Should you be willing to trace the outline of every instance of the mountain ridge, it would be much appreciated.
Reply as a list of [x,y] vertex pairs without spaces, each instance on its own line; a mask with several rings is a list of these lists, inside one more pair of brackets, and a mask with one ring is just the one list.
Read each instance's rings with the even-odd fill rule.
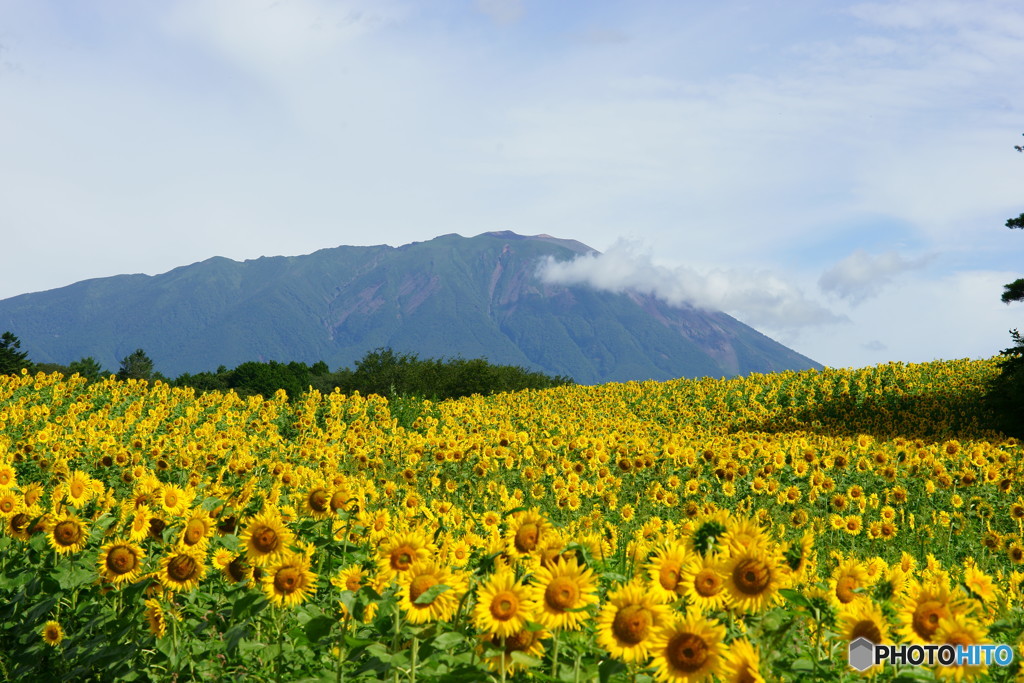
[[597,251],[576,240],[495,230],[468,238],[453,233],[396,247],[387,245],[327,247],[306,255],[263,257],[241,261],[217,256],[156,275],[130,274],[84,280],[65,287],[0,300],[0,328],[11,329],[38,362],[65,363],[91,355],[109,369],[137,348],[144,348],[161,372],[170,375],[208,370],[252,360],[327,362],[332,368],[350,365],[370,349],[385,346],[424,357],[483,357],[496,364],[518,365],[550,374],[571,376],[582,383],[740,374],[822,367],[725,314],[684,305],[674,307],[645,294],[600,292],[581,286],[552,285],[537,279],[537,265],[542,258],[565,260]]

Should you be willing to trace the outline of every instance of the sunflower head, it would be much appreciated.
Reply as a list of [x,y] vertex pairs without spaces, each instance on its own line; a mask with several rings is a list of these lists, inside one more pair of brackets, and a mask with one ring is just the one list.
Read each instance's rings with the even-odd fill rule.
[[44,643],[52,647],[57,647],[64,640],[64,632],[59,622],[54,620],[48,620],[43,626],[40,633]]
[[652,640],[651,651],[654,657],[655,676],[660,681],[683,682],[688,683],[707,680],[721,671],[723,642],[725,635],[725,627],[696,613],[683,617],[678,617],[659,631]]

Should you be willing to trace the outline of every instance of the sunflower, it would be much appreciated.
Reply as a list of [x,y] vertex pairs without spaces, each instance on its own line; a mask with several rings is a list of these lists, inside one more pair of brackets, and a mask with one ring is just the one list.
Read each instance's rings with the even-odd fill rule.
[[514,652],[519,652],[538,659],[543,657],[544,653],[543,641],[550,638],[551,634],[543,629],[536,631],[522,629],[506,637],[495,635],[486,635],[482,637],[482,642],[490,645],[497,650],[497,654],[485,655],[484,660],[490,670],[511,674],[527,665],[511,657]]
[[144,617],[150,632],[158,638],[165,637],[167,628],[165,613],[159,601],[155,599],[148,599],[143,603],[145,604]]
[[275,508],[265,508],[263,512],[250,520],[241,534],[240,539],[246,549],[246,555],[253,565],[262,567],[271,563],[287,550],[294,538],[293,534],[283,521]]
[[516,513],[510,519],[505,538],[509,555],[516,558],[523,557],[532,554],[551,532],[552,527],[537,507]]
[[699,554],[709,551],[720,552],[724,544],[720,542],[728,531],[730,523],[734,524],[737,538],[736,543],[743,544],[754,539],[745,535],[752,530],[747,523],[751,520],[736,520],[730,521],[728,510],[718,510],[704,515],[696,520],[696,525],[692,534],[687,538],[688,550]]
[[684,545],[679,542],[669,542],[656,551],[653,557],[645,567],[651,583],[651,589],[662,602],[672,602],[679,598],[685,591],[685,586],[681,581],[683,569],[690,559],[690,554]]
[[721,671],[723,663],[722,642],[725,636],[725,626],[696,613],[692,613],[684,617],[676,617],[672,623],[663,627],[652,637],[650,647],[657,680],[672,683],[697,683],[710,680]]
[[745,612],[760,612],[772,605],[779,597],[778,590],[784,586],[785,575],[777,552],[766,547],[751,546],[743,550],[732,550],[725,563],[726,582],[725,589],[730,604],[739,610]]
[[179,543],[185,546],[205,550],[211,537],[214,533],[215,529],[213,522],[209,514],[201,510],[194,510],[187,518],[179,539]]
[[22,506],[23,498],[11,490],[4,490],[0,489],[0,517],[7,518],[19,512]]
[[286,552],[273,566],[267,567],[262,579],[262,588],[268,599],[273,604],[280,607],[293,607],[301,603],[316,590],[317,575],[310,570],[310,557],[303,553]]
[[928,643],[935,642],[935,637],[942,619],[947,619],[968,612],[969,606],[963,595],[959,595],[951,591],[948,586],[936,580],[923,583],[915,579],[910,582],[906,594],[899,603],[897,615],[900,623],[897,632],[905,642]]
[[830,598],[835,606],[839,608],[863,597],[862,591],[870,586],[867,569],[860,561],[854,558],[840,560],[829,581]]
[[82,551],[87,543],[88,532],[81,519],[74,515],[65,514],[50,519],[47,524],[48,540],[52,548],[61,554],[69,554]]
[[721,674],[724,683],[766,683],[760,672],[760,652],[745,638],[735,640],[729,644]]
[[740,516],[734,516],[727,521],[725,531],[722,537],[723,547],[733,549],[744,549],[752,547],[766,547],[770,544],[770,540],[761,527],[756,518]]
[[524,629],[527,621],[531,619],[536,608],[535,602],[529,598],[529,592],[526,586],[516,580],[514,574],[506,568],[495,573],[477,590],[477,599],[473,614],[474,623],[479,631],[501,637],[509,637]]
[[329,517],[334,511],[332,507],[332,494],[324,485],[314,485],[303,495],[302,506],[303,512],[314,519],[319,520]]
[[970,561],[965,568],[963,578],[963,582],[974,596],[986,605],[993,603],[998,597],[999,591],[992,578],[982,570],[974,563]]
[[[938,626],[934,634],[934,642],[941,645],[946,644],[956,647],[990,643],[986,628],[969,616],[961,613],[940,619]],[[935,671],[936,676],[941,679],[951,678],[958,682],[964,680],[974,680],[984,675],[987,670],[987,666],[982,664],[976,665],[961,664],[957,663],[952,666],[936,666]]]
[[64,493],[69,503],[79,508],[85,505],[93,498],[94,492],[91,478],[84,472],[75,470],[64,484]]
[[860,600],[851,603],[840,609],[837,615],[838,631],[848,643],[862,637],[874,644],[891,644],[889,633],[888,623],[882,611],[881,606],[870,600]]
[[331,585],[342,590],[348,590],[354,592],[358,591],[364,584],[367,577],[359,564],[353,564],[341,570],[333,577],[330,580]]
[[43,626],[40,632],[44,643],[52,647],[57,647],[64,640],[64,632],[59,622],[54,620],[48,620]]
[[560,560],[549,567],[542,567],[537,570],[530,585],[530,596],[537,605],[537,622],[549,629],[577,630],[589,616],[585,608],[598,603],[596,579],[591,569],[579,566],[578,561],[574,558],[567,560]]
[[194,589],[205,574],[206,570],[203,554],[195,549],[178,546],[160,560],[160,564],[156,576],[161,585],[169,591],[190,591]]
[[[417,624],[435,621],[447,621],[452,618],[466,589],[467,581],[461,573],[453,573],[432,560],[415,561],[399,578],[399,603],[410,623]],[[448,589],[439,589],[431,591],[436,587],[445,587]]]
[[104,545],[101,549],[98,560],[100,577],[104,580],[118,586],[124,583],[130,582],[138,576],[145,553],[143,549],[134,543],[123,541],[114,541]]
[[406,532],[398,533],[382,541],[377,550],[377,561],[378,571],[383,581],[394,579],[408,570],[414,562],[427,560],[436,552],[436,548],[423,531],[417,530],[411,530]]
[[161,507],[165,514],[172,516],[182,516],[186,512],[195,495],[178,486],[171,484],[163,484],[156,496],[156,501]]
[[799,542],[792,543],[788,542],[784,543],[780,549],[783,560],[783,570],[787,575],[790,583],[800,583],[807,577],[815,575],[816,562],[814,550],[814,543],[815,537],[813,531],[809,530],[804,533]]
[[602,608],[597,621],[598,628],[597,641],[613,657],[624,661],[642,663],[647,660],[651,637],[668,620],[669,608],[658,601],[650,591],[638,580],[609,593],[605,604]]
[[694,557],[683,567],[680,577],[680,584],[683,588],[690,604],[700,611],[711,611],[722,608],[726,602],[727,594],[724,589],[727,578],[727,570],[725,558],[706,553]]
[[133,542],[140,542],[149,535],[150,523],[152,516],[149,505],[143,504],[135,508],[128,534],[129,540]]

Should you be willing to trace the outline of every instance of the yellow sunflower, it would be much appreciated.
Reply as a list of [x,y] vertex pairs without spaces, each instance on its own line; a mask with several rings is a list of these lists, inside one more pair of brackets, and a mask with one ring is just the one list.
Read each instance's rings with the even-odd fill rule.
[[815,575],[816,561],[814,550],[814,543],[815,537],[813,531],[807,530],[799,541],[793,543],[787,542],[782,545],[781,552],[783,560],[783,571],[788,575],[789,584],[797,584],[803,582],[805,578]]
[[69,554],[79,552],[84,549],[87,543],[88,532],[82,520],[75,515],[64,514],[54,517],[48,521],[47,529],[49,545],[60,554]]
[[167,628],[165,613],[159,601],[155,599],[148,599],[143,603],[145,604],[144,617],[150,632],[158,638],[165,637]]
[[683,568],[680,578],[680,582],[691,605],[702,612],[713,611],[721,608],[725,605],[728,594],[725,590],[725,584],[728,578],[728,569],[725,558],[709,553],[699,556],[694,556]]
[[658,629],[668,621],[669,608],[658,601],[643,583],[635,581],[610,592],[597,620],[597,642],[613,657],[629,663],[634,662],[642,663],[647,661],[651,639]]
[[194,510],[187,518],[184,525],[179,539],[179,543],[188,547],[195,547],[204,550],[215,531],[214,522],[207,512],[200,510]]
[[531,620],[536,607],[535,602],[529,598],[527,587],[517,580],[509,569],[496,571],[477,591],[477,599],[473,615],[474,622],[478,630],[501,637],[510,637],[524,628],[527,620]]
[[101,549],[98,560],[100,577],[116,587],[124,583],[133,581],[138,575],[146,552],[139,546],[131,542],[119,541],[114,541],[104,545]]
[[486,635],[482,637],[482,642],[490,645],[498,650],[497,654],[484,655],[484,661],[490,670],[512,674],[526,666],[512,657],[513,652],[520,652],[526,655],[539,659],[543,657],[544,651],[543,641],[550,638],[551,634],[545,630],[531,631],[522,629],[506,637],[495,635]]
[[178,546],[162,558],[156,576],[161,585],[171,591],[190,591],[197,587],[199,582],[205,574],[206,570],[203,554],[195,549]]
[[23,498],[11,490],[4,490],[0,489],[0,517],[7,518],[19,512],[22,506]]
[[17,478],[15,469],[9,462],[0,462],[0,489],[7,489],[17,487]]
[[156,501],[158,502],[165,514],[172,516],[182,516],[186,512],[194,497],[194,494],[178,486],[171,484],[163,484],[156,495]]
[[888,622],[883,613],[881,606],[870,600],[866,599],[852,602],[840,609],[837,615],[837,628],[841,636],[845,641],[850,642],[862,637],[875,644],[891,644]]
[[301,603],[317,590],[315,584],[318,576],[310,570],[310,558],[306,554],[287,552],[274,565],[267,567],[262,579],[263,590],[270,602],[278,607],[293,607]]
[[771,541],[755,518],[736,515],[727,519],[724,533],[722,537],[723,547],[733,549],[744,549],[754,547],[768,547]]
[[870,586],[867,568],[856,558],[841,559],[829,580],[829,598],[838,609],[856,600],[864,598],[863,590]]
[[524,557],[533,553],[551,531],[551,525],[536,507],[528,510],[515,513],[509,521],[508,528],[505,538],[509,555],[515,558]]
[[417,624],[435,621],[449,621],[454,614],[466,589],[467,581],[461,573],[452,572],[432,560],[416,561],[399,576],[399,603],[410,623]]
[[672,623],[663,627],[653,636],[650,647],[657,680],[672,683],[698,683],[711,680],[722,670],[725,627],[717,622],[694,612],[684,617],[676,617]]
[[69,502],[78,508],[80,508],[89,502],[93,498],[94,492],[91,479],[87,473],[76,470],[71,475],[64,484],[64,494]]
[[686,588],[681,579],[683,570],[690,559],[690,555],[684,544],[677,542],[668,542],[656,551],[645,567],[651,585],[651,589],[662,602],[672,602],[679,598],[684,593]]
[[760,672],[760,652],[745,638],[735,640],[729,644],[721,674],[724,683],[766,683]]
[[414,530],[394,534],[382,541],[377,549],[377,560],[378,572],[384,582],[391,580],[408,570],[414,562],[426,560],[436,553],[436,548],[424,531]]
[[325,485],[317,484],[307,490],[304,495],[302,501],[302,508],[304,513],[318,520],[324,519],[333,514],[332,503],[332,494]]
[[136,507],[132,516],[132,521],[128,533],[129,540],[133,542],[140,542],[149,535],[150,527],[150,523],[152,516],[149,505],[142,504]]
[[[946,644],[956,647],[990,643],[986,628],[968,615],[961,613],[940,619],[939,624],[934,634],[934,643],[941,645]],[[985,675],[987,671],[987,666],[983,664],[975,665],[962,664],[958,663],[952,666],[938,666],[934,669],[936,676],[940,679],[952,679],[958,682],[975,680]]]
[[726,578],[725,589],[729,603],[738,610],[745,612],[757,612],[764,611],[778,600],[780,588],[784,587],[785,575],[777,552],[766,547],[750,546],[742,550],[733,549],[727,559],[725,565]]
[[52,647],[57,647],[64,640],[64,632],[59,622],[54,620],[48,620],[43,626],[40,633],[44,643]]
[[240,536],[240,540],[245,547],[247,557],[253,565],[262,567],[272,563],[288,550],[294,538],[292,531],[288,528],[274,508],[266,508],[262,513],[252,518],[248,523]]
[[540,567],[534,575],[531,584],[531,597],[537,604],[537,622],[549,629],[577,630],[589,616],[584,608],[598,603],[596,580],[592,570],[580,567],[575,559],[561,560],[548,567]]
[[946,585],[939,581],[934,580],[922,583],[916,579],[912,579],[903,598],[898,605],[897,614],[899,621],[897,632],[905,643],[934,643],[941,620],[968,613],[969,605],[962,594],[955,593]]
[[367,577],[359,564],[353,564],[339,571],[335,576],[330,579],[330,583],[337,588],[354,592],[358,591],[364,584]]

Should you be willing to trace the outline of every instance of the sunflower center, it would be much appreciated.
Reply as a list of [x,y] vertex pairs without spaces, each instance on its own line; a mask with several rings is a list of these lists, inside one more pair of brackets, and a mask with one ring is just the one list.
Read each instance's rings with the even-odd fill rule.
[[854,601],[857,596],[854,590],[859,587],[857,580],[851,576],[842,576],[837,582],[835,592],[837,597],[841,603],[846,604]]
[[70,493],[73,498],[79,498],[83,495],[84,491],[85,484],[81,480],[77,480],[72,481],[70,485]]
[[53,531],[53,536],[56,542],[63,546],[72,546],[80,540],[81,536],[81,531],[80,527],[76,522],[69,520],[65,520],[56,525]]
[[268,526],[262,526],[252,534],[252,542],[254,547],[261,553],[270,553],[276,550],[278,545],[278,536],[275,530]]
[[106,563],[107,568],[114,573],[120,575],[131,572],[136,567],[136,555],[131,549],[125,546],[116,546],[110,550],[107,556]]
[[15,501],[9,498],[5,498],[4,500],[0,501],[0,509],[4,514],[9,513],[13,510],[15,505]]
[[505,650],[507,654],[515,651],[524,651],[531,647],[535,641],[537,636],[535,632],[525,630],[521,630],[506,638],[505,643]]
[[19,533],[24,531],[30,521],[30,517],[25,513],[18,513],[10,518],[9,525],[10,523],[10,528]]
[[526,553],[531,551],[536,548],[538,541],[540,529],[536,523],[528,522],[521,525],[515,534],[514,543],[517,550],[522,553]]
[[502,591],[494,596],[490,605],[490,611],[492,616],[499,621],[506,621],[512,618],[517,614],[520,602],[517,596],[512,591]]
[[301,586],[301,572],[297,567],[287,566],[276,572],[273,581],[276,594],[287,595],[293,593]]
[[345,495],[340,491],[336,491],[331,497],[329,503],[330,508],[335,511],[341,509],[344,504],[345,500]]
[[665,589],[671,591],[675,591],[679,582],[679,564],[672,562],[664,562],[659,570],[658,576],[661,586]]
[[685,632],[676,635],[669,641],[665,656],[675,670],[682,671],[688,673],[698,671],[706,664],[709,655],[708,647],[704,640],[696,634]]
[[320,513],[324,512],[328,509],[330,502],[326,490],[322,488],[317,488],[309,493],[307,500],[310,507],[313,511]]
[[188,524],[185,531],[184,538],[185,543],[190,546],[197,544],[205,537],[206,527],[202,521],[198,520],[191,520]]
[[912,623],[913,630],[924,639],[929,642],[939,626],[940,619],[949,616],[949,612],[941,602],[932,600],[921,603],[914,612]]
[[631,645],[635,645],[641,642],[647,637],[653,622],[652,615],[650,611],[641,605],[626,605],[618,610],[612,624],[612,631],[618,640]]
[[770,585],[771,577],[770,569],[763,563],[756,559],[751,558],[739,562],[733,572],[733,579],[738,589],[744,594],[754,596],[764,593]]
[[406,571],[411,564],[416,550],[406,545],[402,545],[391,552],[390,561],[392,569],[400,571]]
[[172,491],[167,491],[164,496],[164,505],[169,508],[174,508],[178,505],[179,499],[176,493]]
[[347,589],[354,592],[358,591],[361,586],[361,580],[359,575],[353,574],[347,578],[345,584]]
[[242,582],[246,577],[246,572],[244,563],[240,557],[236,557],[227,565],[227,573],[233,582]]
[[555,577],[548,585],[545,591],[545,603],[554,610],[559,611],[566,611],[575,606],[579,596],[579,588],[573,580],[567,577]]
[[715,596],[722,590],[722,582],[719,576],[712,569],[703,569],[694,577],[694,588],[697,594],[703,597],[708,598]]
[[428,590],[439,583],[437,579],[432,575],[428,574],[424,574],[415,577],[410,583],[409,590],[410,601],[414,603]]
[[167,575],[172,579],[178,582],[186,582],[196,575],[198,571],[198,564],[195,559],[188,555],[179,554],[168,563],[167,570]]
[[853,641],[860,637],[865,638],[873,643],[880,643],[884,640],[882,634],[877,624],[871,620],[861,620],[856,623],[851,631],[850,640]]

